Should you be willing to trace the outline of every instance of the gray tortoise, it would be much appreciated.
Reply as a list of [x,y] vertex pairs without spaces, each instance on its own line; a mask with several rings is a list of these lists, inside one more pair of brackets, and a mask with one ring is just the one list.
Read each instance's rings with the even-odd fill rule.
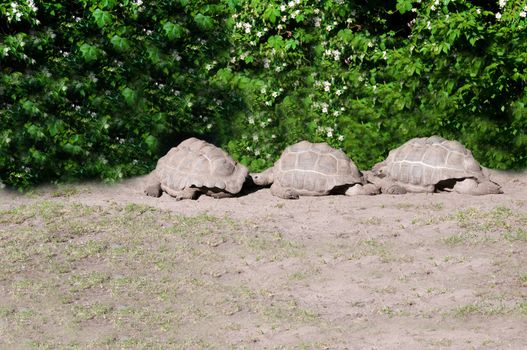
[[274,166],[261,173],[250,174],[255,185],[267,186],[271,184],[271,193],[276,196],[287,199],[296,199],[300,196],[317,196],[340,193],[349,195],[368,194],[378,193],[378,187],[366,183],[362,175],[353,162],[343,151],[332,148],[326,143],[311,143],[307,141],[302,141],[286,148],[279,159],[275,162]]
[[487,171],[475,160],[471,152],[460,143],[456,141],[450,141],[438,136],[433,136],[426,138],[413,138],[401,146],[391,151],[386,159],[374,166],[371,173],[366,173],[367,179],[381,187],[382,193],[401,194],[408,192],[434,192],[440,190],[451,190],[463,194],[478,195],[502,193],[500,186],[489,179]]
[[166,155],[160,158],[154,171],[149,176],[144,191],[148,196],[160,197],[163,191],[179,200],[184,199],[195,199],[202,193],[217,198],[229,197],[239,193],[248,175],[248,171],[246,167],[236,162],[223,150],[205,141],[194,138],[189,138],[170,150]]

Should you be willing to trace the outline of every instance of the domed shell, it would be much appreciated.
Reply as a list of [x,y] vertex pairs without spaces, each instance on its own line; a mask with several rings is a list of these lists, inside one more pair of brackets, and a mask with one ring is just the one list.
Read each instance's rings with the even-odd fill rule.
[[332,148],[326,143],[311,143],[307,141],[302,141],[286,148],[279,159],[275,164],[273,169],[274,175],[274,181],[279,183],[283,187],[314,193],[324,194],[339,186],[347,185],[351,185],[362,182],[362,176],[360,172],[352,161],[343,151]]
[[401,182],[416,185],[434,185],[441,181],[449,179],[458,179],[470,177],[479,178],[483,177],[482,168],[474,158],[471,152],[464,147],[460,142],[447,140],[438,136],[434,136],[426,138],[416,138],[412,139],[401,146],[391,151],[384,163],[386,175]]
[[197,187],[216,188],[234,194],[240,191],[247,176],[248,172],[246,167],[236,162],[223,150],[211,144],[196,138],[189,138],[170,150],[166,155],[159,159],[155,171],[162,184],[174,190],[182,190],[189,187]]

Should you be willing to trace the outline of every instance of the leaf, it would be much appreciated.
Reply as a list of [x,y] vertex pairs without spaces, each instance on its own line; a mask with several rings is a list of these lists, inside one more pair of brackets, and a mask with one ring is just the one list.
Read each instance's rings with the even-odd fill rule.
[[412,2],[408,0],[397,0],[397,2],[396,9],[402,14],[411,10],[412,8]]
[[85,43],[81,45],[79,49],[80,49],[82,56],[87,62],[97,59],[99,53],[99,49],[95,46]]
[[103,0],[99,3],[102,8],[113,8],[117,3],[117,1],[115,0]]
[[136,97],[137,95],[135,91],[127,87],[123,89],[121,93],[125,100],[128,105],[133,105],[136,100]]
[[112,22],[112,18],[111,14],[107,11],[104,11],[100,9],[96,9],[92,14],[99,28],[102,28],[108,24]]
[[155,47],[151,47],[147,48],[147,54],[149,59],[152,63],[157,64],[161,61],[161,55],[159,49]]
[[156,149],[157,145],[157,140],[154,136],[150,135],[146,135],[148,136],[144,137],[144,140],[150,150],[153,151]]
[[295,49],[299,43],[298,40],[296,40],[290,39],[286,41],[285,48],[287,50],[291,49]]
[[117,35],[114,35],[111,39],[110,41],[115,48],[119,51],[124,52],[122,51],[126,51],[130,48],[129,41],[125,38],[123,38]]
[[170,40],[180,38],[184,35],[185,31],[183,27],[177,24],[170,22],[166,22],[163,26],[165,33]]
[[45,136],[42,130],[39,126],[33,124],[29,124],[29,123],[25,125],[26,130],[30,136],[31,135],[34,139],[41,139],[45,137]]
[[212,29],[214,26],[214,20],[209,16],[204,15],[200,13],[198,13],[195,17],[194,15],[194,20],[201,29],[206,29],[204,30]]
[[273,48],[277,50],[282,48],[284,46],[284,42],[282,37],[279,35],[275,35],[270,37],[269,36],[268,43],[270,45],[272,49]]
[[274,24],[275,23],[277,18],[279,18],[281,13],[280,12],[279,8],[272,5],[271,5],[267,7],[263,14],[263,19],[266,20],[267,20]]
[[340,30],[337,35],[338,35],[339,38],[346,42],[350,42],[354,37],[353,32],[349,29],[345,28],[347,29]]

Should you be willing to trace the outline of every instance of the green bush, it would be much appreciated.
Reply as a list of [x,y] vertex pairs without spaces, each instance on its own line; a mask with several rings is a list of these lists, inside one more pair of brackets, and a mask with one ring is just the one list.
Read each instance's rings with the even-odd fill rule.
[[0,32],[7,33],[0,38],[0,181],[16,187],[26,187],[32,184],[53,179],[86,178],[100,178],[111,180],[146,172],[153,167],[160,153],[186,135],[204,134],[211,129],[222,110],[221,91],[209,84],[208,78],[228,55],[228,42],[224,33],[224,19],[228,4],[200,1],[153,1],[143,4],[141,0],[65,1],[56,0],[43,2],[21,1],[0,3]]
[[307,0],[278,1],[274,0],[161,1],[122,0],[40,1],[22,0],[0,3],[0,176],[0,181],[21,188],[44,181],[74,178],[100,178],[110,180],[148,172],[162,153],[188,135],[209,137],[255,171],[270,166],[287,145],[302,139],[327,142],[346,151],[364,169],[385,157],[389,149],[417,136],[436,134],[462,141],[486,167],[521,168],[527,164],[527,75],[527,24],[525,3],[516,0],[499,2],[435,0],[384,2],[379,1]]
[[526,112],[527,36],[524,2],[503,0],[498,3],[441,0],[427,1],[400,0],[395,3],[334,1],[273,1],[251,1],[238,8],[230,23],[233,53],[229,66],[218,72],[217,79],[238,89],[245,102],[246,109],[237,111],[236,126],[227,147],[230,151],[256,168],[269,166],[286,145],[299,140],[326,141],[336,147],[342,147],[363,168],[367,168],[386,156],[388,151],[413,137],[437,134],[463,142],[484,165],[497,168],[522,168],[527,164],[527,116]]

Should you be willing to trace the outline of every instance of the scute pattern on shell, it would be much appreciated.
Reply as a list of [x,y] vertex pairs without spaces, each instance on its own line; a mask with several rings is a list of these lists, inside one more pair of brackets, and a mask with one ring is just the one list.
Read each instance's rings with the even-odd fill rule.
[[428,138],[414,138],[390,152],[386,160],[381,163],[387,166],[387,174],[393,179],[406,183],[425,186],[430,185],[434,185],[443,180],[460,178],[473,177],[478,179],[483,177],[482,168],[474,158],[471,152],[464,147],[460,142],[447,140],[437,136],[433,136]]
[[274,181],[279,182],[282,187],[305,191],[315,193],[326,193],[337,186],[350,185],[362,182],[361,174],[353,162],[345,153],[340,150],[335,149],[324,143],[311,143],[307,141],[302,141],[286,148],[279,159],[274,166]]
[[240,191],[246,178],[248,171],[246,167],[236,162],[223,150],[205,141],[194,138],[189,138],[170,150],[166,155],[159,159],[156,169],[157,176],[163,184],[175,190],[182,190],[189,187],[200,187],[215,188],[229,192],[234,194]]

